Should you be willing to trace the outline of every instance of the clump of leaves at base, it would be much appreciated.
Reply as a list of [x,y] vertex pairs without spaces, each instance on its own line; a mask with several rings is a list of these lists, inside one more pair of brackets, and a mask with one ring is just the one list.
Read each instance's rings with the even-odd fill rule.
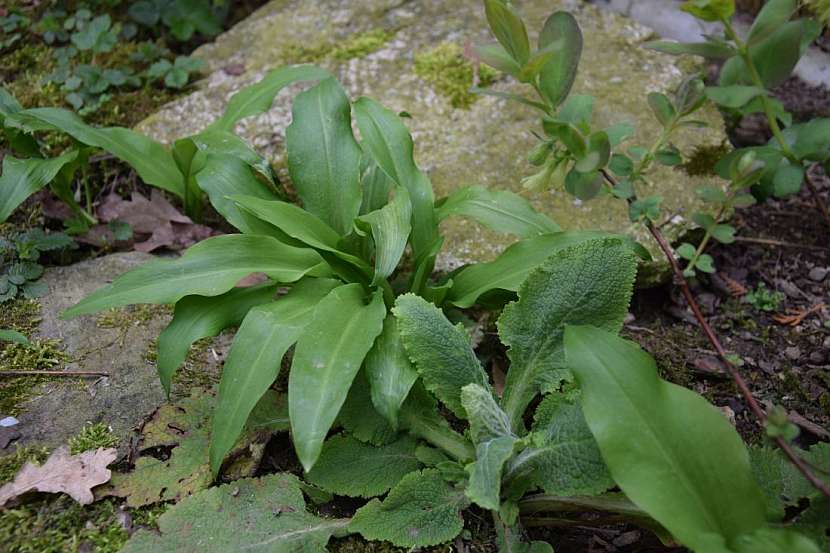
[[0,237],[0,303],[8,302],[20,295],[27,299],[33,299],[44,295],[48,290],[45,284],[38,281],[43,273],[43,266],[38,263],[43,252],[52,252],[75,247],[74,241],[68,236],[60,232],[47,234],[42,229],[36,228],[7,237]]
[[771,312],[777,311],[786,297],[784,293],[776,290],[771,290],[767,288],[765,283],[761,282],[754,288],[749,291],[743,296],[742,301],[750,305],[758,311]]

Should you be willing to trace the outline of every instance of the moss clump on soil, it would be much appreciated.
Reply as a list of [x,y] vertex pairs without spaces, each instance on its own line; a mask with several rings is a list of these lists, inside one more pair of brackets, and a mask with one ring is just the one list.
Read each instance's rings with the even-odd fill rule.
[[[449,99],[452,106],[457,108],[468,109],[476,100],[478,96],[469,90],[474,84],[474,66],[464,57],[462,48],[454,43],[445,42],[430,50],[416,54],[415,59],[415,73],[430,84],[439,93]],[[493,83],[498,76],[497,72],[484,65],[480,65],[478,77],[480,86],[487,86]]]
[[320,62],[326,59],[332,59],[338,61],[346,61],[350,59],[362,58],[378,50],[392,38],[395,33],[381,28],[377,28],[361,33],[354,34],[339,43],[326,41],[315,45],[291,44],[283,48],[282,55],[286,62],[297,63],[303,62],[308,63]]
[[731,147],[725,143],[718,145],[702,145],[696,146],[687,160],[684,164],[679,167],[689,176],[715,176],[715,166],[718,161],[731,151]]
[[13,480],[15,475],[25,463],[30,462],[40,465],[47,459],[49,452],[45,447],[32,446],[20,447],[18,446],[15,453],[0,457],[0,485]]
[[[41,320],[40,311],[40,305],[36,300],[19,298],[2,304],[2,309],[0,309],[0,328],[15,330],[29,337],[32,332],[36,329]],[[0,343],[0,348],[3,348],[2,343]]]
[[[6,371],[47,370],[60,370],[71,358],[63,351],[60,340],[34,340],[29,345],[17,344],[7,344],[0,352],[0,370]],[[18,377],[4,377],[0,382],[0,413],[15,415],[19,413],[22,405],[34,395],[34,390],[37,385],[46,380],[47,376],[37,375],[26,375]]]
[[115,447],[119,441],[118,437],[113,434],[111,429],[105,423],[98,423],[87,425],[75,436],[71,438],[68,443],[71,454],[78,454],[83,452],[100,448],[108,448]]

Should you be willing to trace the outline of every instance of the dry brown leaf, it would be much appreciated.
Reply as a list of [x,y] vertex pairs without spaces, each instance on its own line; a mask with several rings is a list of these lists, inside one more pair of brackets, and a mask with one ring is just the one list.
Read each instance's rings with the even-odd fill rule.
[[822,302],[807,309],[803,308],[787,310],[787,314],[778,314],[773,316],[773,319],[780,324],[788,326],[796,326],[802,323],[806,317],[826,307]]
[[30,462],[25,464],[17,474],[13,481],[0,488],[0,508],[12,499],[31,491],[37,491],[49,493],[66,493],[82,505],[91,504],[95,500],[91,489],[107,482],[111,479],[111,471],[106,467],[116,459],[117,450],[112,448],[89,451],[76,455],[71,455],[67,446],[56,449],[43,464],[39,466]]
[[736,280],[731,278],[726,275],[721,273],[721,276],[725,282],[728,289],[730,293],[733,297],[740,297],[748,293],[748,291],[746,287]]

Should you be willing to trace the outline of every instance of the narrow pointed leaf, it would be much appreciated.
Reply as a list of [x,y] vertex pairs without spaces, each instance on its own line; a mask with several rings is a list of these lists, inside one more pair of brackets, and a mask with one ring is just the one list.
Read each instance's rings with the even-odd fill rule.
[[747,38],[747,43],[751,45],[761,41],[767,37],[779,27],[789,21],[791,17],[795,14],[798,8],[798,4],[796,0],[769,0],[763,7],[755,18]]
[[530,59],[530,45],[525,25],[513,7],[503,0],[485,0],[485,12],[490,28],[499,42],[519,65],[524,65]]
[[276,301],[253,308],[247,313],[234,339],[224,366],[219,386],[218,400],[213,420],[210,448],[210,460],[214,476],[217,475],[225,456],[234,446],[256,404],[273,383],[279,372],[283,356],[298,339],[309,322],[318,303],[338,285],[337,281],[329,279],[307,279],[295,285],[290,292]]
[[437,225],[434,210],[434,199],[431,185],[425,174],[416,166],[413,156],[413,142],[408,130],[396,114],[371,99],[363,97],[354,102],[354,113],[361,136],[364,149],[384,172],[397,184],[407,188],[412,206],[412,244],[415,256],[419,257],[433,245],[437,237]]
[[338,287],[317,305],[312,320],[297,343],[289,379],[289,409],[294,446],[298,456],[306,471],[311,470],[319,455],[325,438],[346,398],[348,390],[376,338],[381,332],[386,312],[382,297],[379,293],[374,294],[369,304],[364,303],[365,291],[358,283]]
[[354,224],[363,233],[371,232],[375,247],[375,266],[372,284],[376,285],[391,275],[396,268],[405,249],[411,230],[411,221],[412,208],[407,189],[403,187],[397,187],[395,198],[383,207],[377,210],[358,217]]
[[515,431],[523,431],[523,416],[526,408],[541,390],[543,381],[568,378],[567,369],[565,365],[562,339],[566,324],[591,324],[616,332],[620,330],[628,308],[636,272],[636,261],[632,252],[617,239],[603,239],[581,243],[559,251],[548,258],[540,267],[530,274],[519,290],[519,300],[506,306],[497,323],[501,340],[509,349],[508,353],[511,363],[501,404],[508,416]]
[[360,161],[362,153],[352,133],[351,120],[351,107],[347,96],[335,79],[329,78],[297,96],[294,101],[292,112],[293,120],[286,132],[288,165],[292,180],[305,209],[326,223],[340,235],[346,235],[351,229],[353,219],[358,215],[362,198],[360,186]]
[[498,43],[474,46],[475,55],[484,63],[496,69],[512,76],[517,76],[521,68],[518,62]]
[[271,237],[252,235],[224,235],[207,239],[191,247],[179,259],[151,261],[116,278],[111,284],[100,289],[64,312],[62,316],[66,318],[92,313],[109,308],[138,303],[174,303],[186,295],[216,296],[228,291],[241,279],[253,273],[264,273],[275,281],[283,283],[295,282],[304,276],[326,276],[330,274],[329,268],[315,251],[286,245]]
[[324,79],[330,76],[328,72],[318,67],[311,65],[284,66],[267,74],[264,78],[255,84],[244,88],[232,96],[222,117],[213,123],[209,128],[228,131],[232,131],[236,123],[241,119],[267,112],[271,107],[276,94],[285,87],[299,81],[311,81]]
[[157,368],[162,385],[169,396],[171,381],[174,373],[185,359],[192,344],[200,339],[217,335],[226,328],[239,325],[249,310],[254,306],[271,301],[276,291],[276,285],[271,283],[244,288],[235,288],[217,297],[209,297],[193,295],[184,297],[176,303],[173,318],[170,323],[159,335],[158,342]]
[[415,294],[405,294],[397,298],[393,312],[396,318],[402,341],[410,358],[413,362],[422,378],[425,386],[458,417],[465,418],[467,414],[461,402],[461,389],[468,384],[478,384],[489,390],[488,378],[470,345],[470,338],[463,329],[450,323],[441,310]]
[[681,543],[697,551],[719,550],[715,546],[733,545],[738,538],[765,526],[764,498],[752,478],[747,451],[737,432],[717,409],[696,393],[660,379],[653,359],[636,345],[606,331],[591,327],[569,326],[565,333],[565,349],[569,366],[575,375],[582,391],[582,405],[586,420],[615,481],[631,500],[665,527]]
[[536,211],[528,201],[520,196],[508,191],[491,191],[482,186],[471,186],[456,190],[442,202],[436,211],[439,221],[453,215],[469,217],[491,229],[500,232],[514,234],[522,238],[528,238],[541,234],[557,232],[561,230],[559,226],[545,215]]
[[551,105],[556,106],[562,103],[569,93],[575,79],[581,55],[583,43],[582,33],[576,20],[569,12],[559,11],[552,14],[545,23],[539,37],[539,45],[540,49],[552,48],[554,52],[553,56],[542,68],[539,80],[539,87],[542,93]]
[[366,357],[365,364],[365,370],[371,392],[371,400],[375,408],[389,423],[394,428],[398,427],[398,414],[411,388],[418,376],[416,369],[412,366],[402,343],[394,315],[388,314],[384,322],[383,331]]
[[710,42],[692,43],[684,43],[669,41],[658,40],[645,43],[644,48],[668,54],[675,55],[689,54],[714,59],[726,59],[735,55],[736,51],[729,45],[725,43]]
[[754,86],[734,85],[729,86],[717,87],[706,87],[705,93],[708,98],[717,104],[724,107],[736,109],[742,107],[758,96],[766,95],[766,90],[761,87]]
[[78,154],[77,150],[72,150],[62,155],[49,159],[32,158],[28,159],[17,159],[8,154],[3,158],[2,169],[2,175],[0,175],[0,223],[4,222],[19,205],[34,193],[50,183],[64,166],[74,160]]
[[144,182],[172,193],[181,198],[185,195],[185,183],[172,155],[165,147],[147,137],[129,129],[117,127],[99,128],[88,125],[79,117],[69,110],[54,108],[34,108],[21,111],[7,118],[6,123],[15,127],[37,131],[59,131],[69,135],[81,143],[103,149],[131,166]]
[[373,161],[364,156],[363,160],[367,167],[363,172],[361,184],[363,193],[363,198],[360,211],[361,214],[365,214],[381,208],[387,204],[389,200],[390,191],[394,188],[395,184],[389,176]]

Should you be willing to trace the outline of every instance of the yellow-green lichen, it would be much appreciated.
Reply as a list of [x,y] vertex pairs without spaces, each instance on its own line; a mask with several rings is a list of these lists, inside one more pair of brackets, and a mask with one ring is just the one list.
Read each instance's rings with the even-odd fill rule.
[[[452,106],[458,108],[467,109],[476,101],[477,95],[469,91],[475,83],[475,72],[473,64],[464,57],[462,48],[454,43],[445,42],[430,50],[416,54],[415,59],[415,71],[417,75],[429,83],[439,93],[449,99]],[[489,86],[499,74],[492,69],[483,65],[479,65],[478,86]]]
[[83,429],[75,436],[69,439],[68,443],[71,454],[78,454],[83,452],[100,448],[108,448],[115,447],[119,441],[118,437],[114,435],[110,427],[103,423],[97,423],[95,424],[85,425]]
[[364,57],[380,49],[385,44],[394,37],[394,33],[381,28],[377,28],[365,32],[352,35],[340,42],[322,41],[315,44],[289,44],[284,47],[281,54],[286,62],[295,63],[315,63],[330,59],[338,61],[344,61]]

